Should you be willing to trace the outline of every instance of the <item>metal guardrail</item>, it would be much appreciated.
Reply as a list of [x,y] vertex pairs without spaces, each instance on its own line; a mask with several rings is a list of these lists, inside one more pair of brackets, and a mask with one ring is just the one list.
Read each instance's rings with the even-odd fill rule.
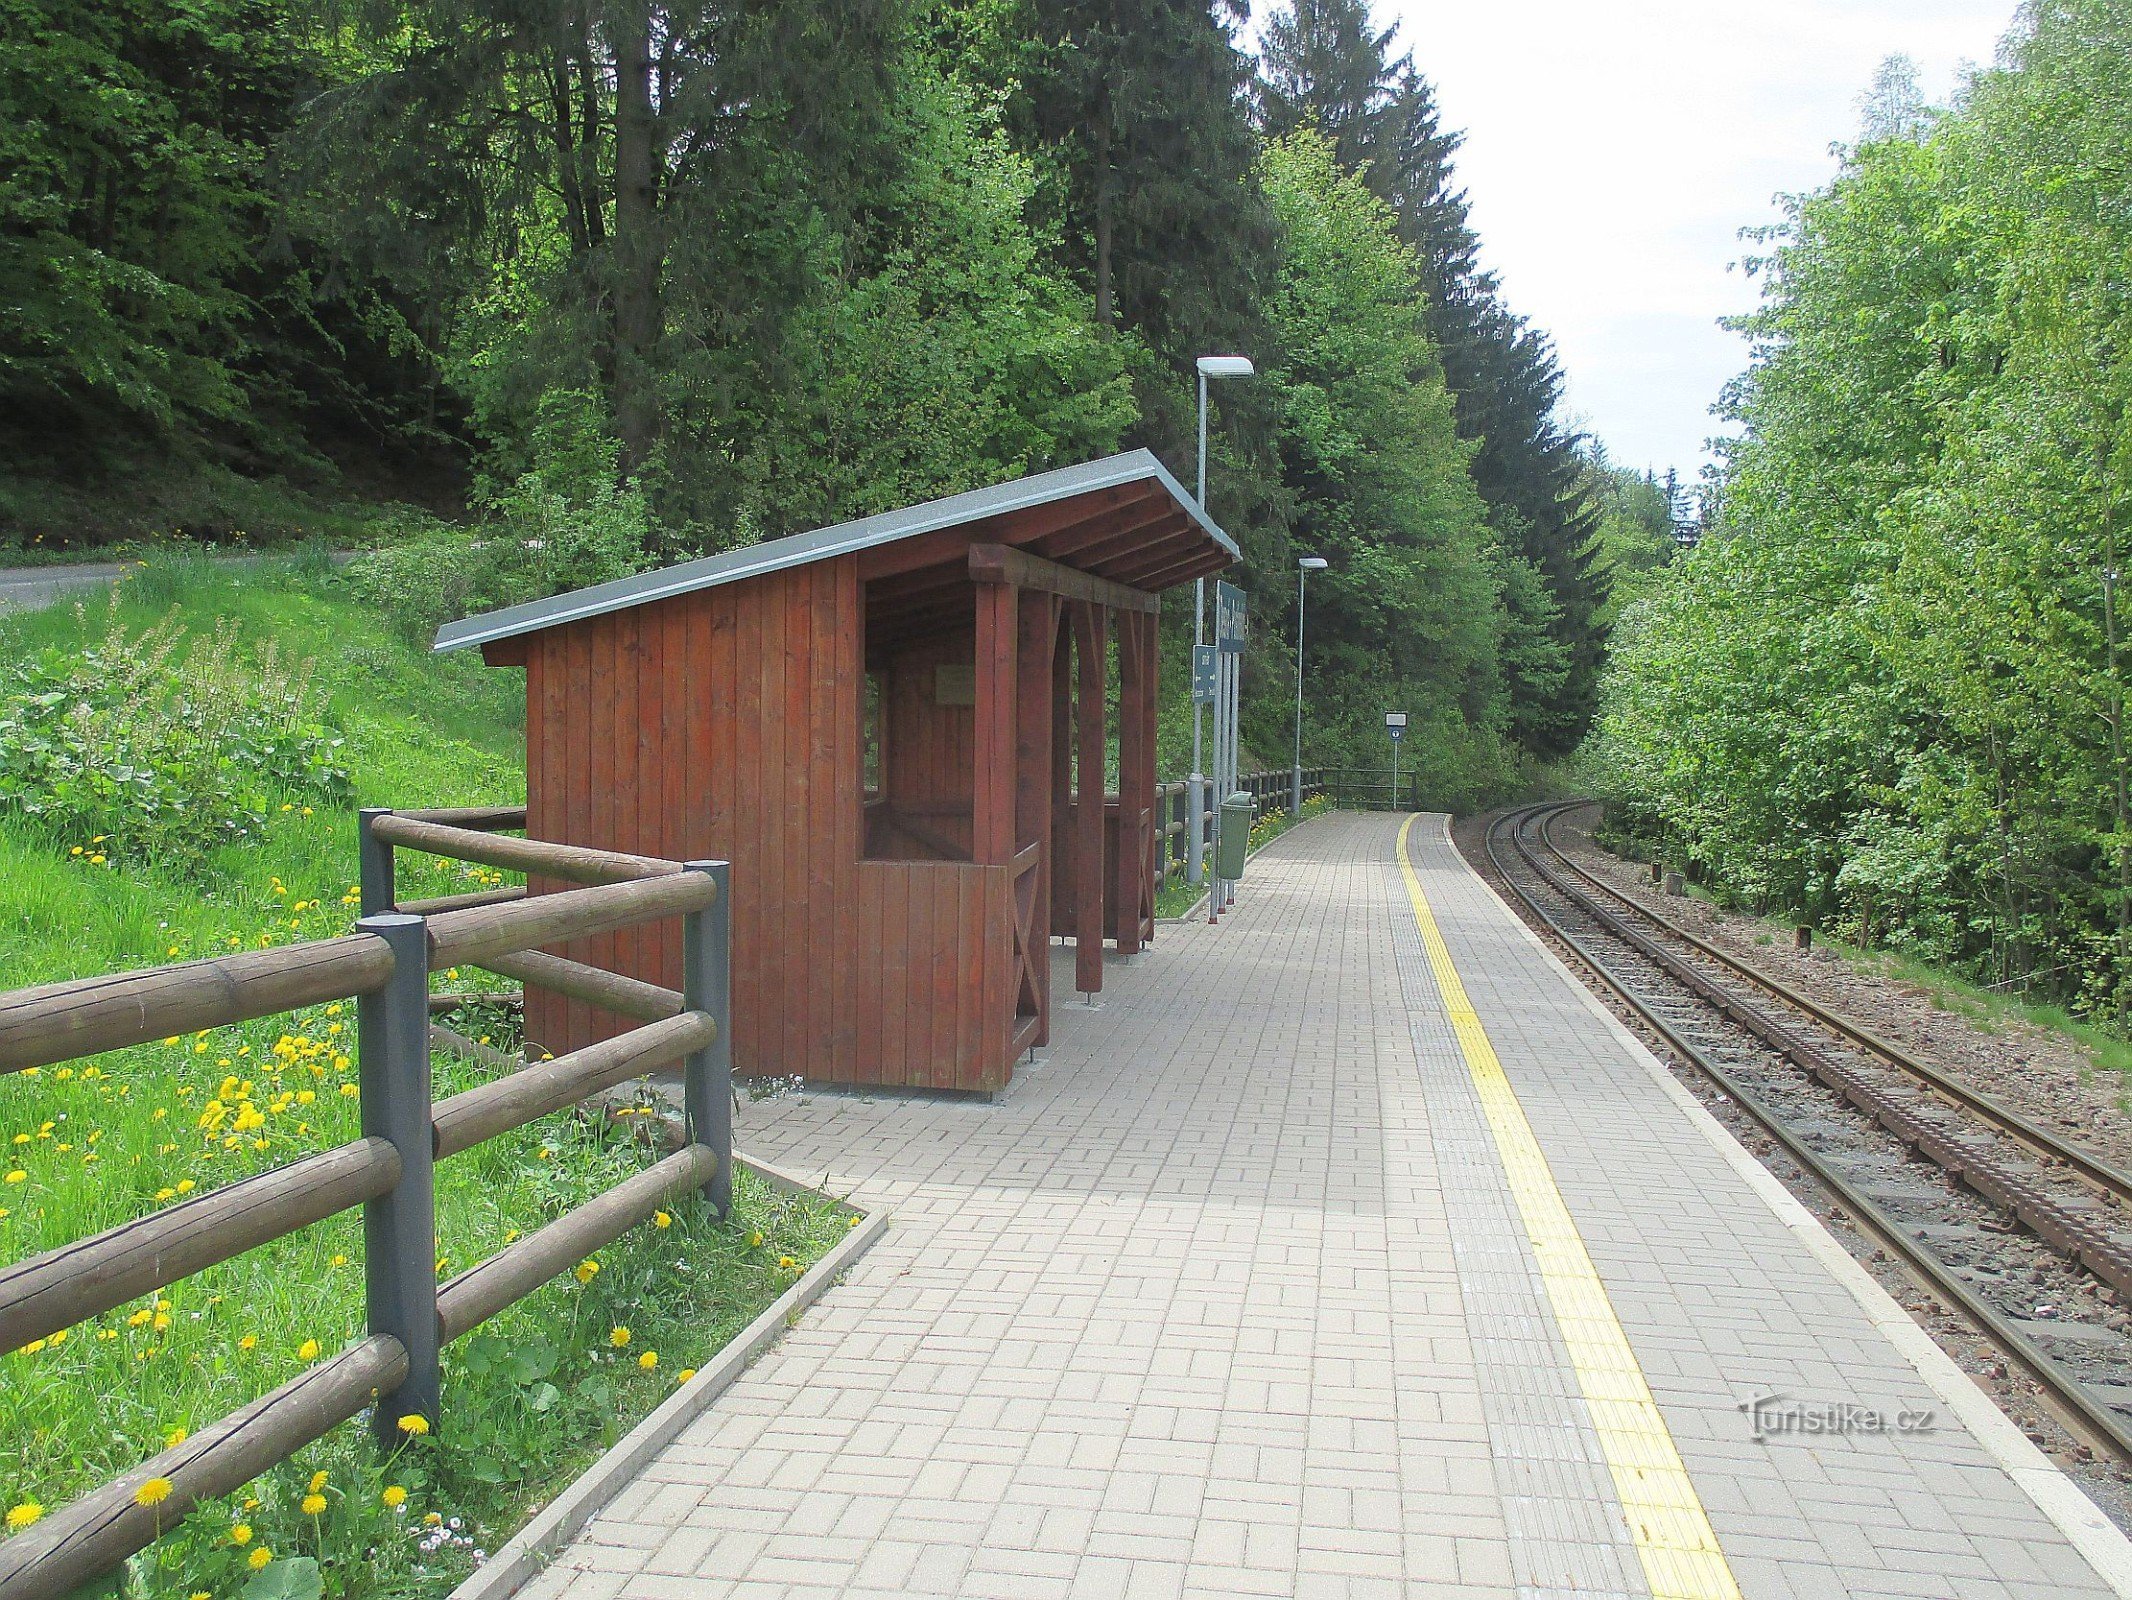
[[[0,1350],[17,1348],[358,1205],[363,1206],[368,1336],[0,1544],[0,1600],[62,1596],[152,1543],[200,1501],[233,1491],[374,1403],[374,1429],[387,1448],[403,1439],[402,1417],[439,1418],[441,1347],[572,1267],[685,1192],[702,1190],[722,1215],[730,1209],[731,1144],[729,864],[659,860],[501,836],[526,820],[522,807],[362,813],[362,913],[351,936],[0,994],[0,1073],[41,1066],[325,1002],[356,1000],[361,1136],[0,1270]],[[687,1137],[682,1149],[442,1284],[436,1281],[434,1163],[676,1059],[684,1062]],[[651,1022],[648,1026],[431,1102],[429,974],[460,963],[524,977]],[[679,993],[540,952],[537,947],[678,915],[684,919],[684,989]],[[589,886],[529,897],[520,887],[397,905],[392,892],[395,848],[525,870]],[[153,1480],[167,1493],[139,1494]]]
[[1406,811],[1421,810],[1418,781],[1412,771],[1402,770],[1395,775],[1393,769],[1387,768],[1326,768],[1323,792],[1330,795],[1335,805],[1345,809]]
[[[1186,867],[1189,814],[1188,784],[1180,781],[1158,786],[1154,836],[1156,889],[1158,893],[1178,878]],[[1290,797],[1294,776],[1292,768],[1241,774],[1238,780],[1239,788],[1253,796],[1255,819],[1284,806]],[[1302,794],[1306,801],[1328,791],[1327,776],[1334,768],[1304,768]],[[1216,799],[1209,784],[1207,804],[1202,817],[1203,837],[1211,839],[1216,817]]]

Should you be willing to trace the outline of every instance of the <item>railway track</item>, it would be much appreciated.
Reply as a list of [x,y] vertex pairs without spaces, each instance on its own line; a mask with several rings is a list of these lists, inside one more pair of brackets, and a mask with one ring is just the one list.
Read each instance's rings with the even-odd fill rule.
[[1493,820],[1484,835],[1488,862],[1542,928],[1568,947],[1607,992],[1775,1140],[1872,1240],[1975,1326],[2037,1385],[2047,1406],[2077,1437],[2124,1468],[2132,1468],[2132,1344],[2111,1304],[2118,1295],[2132,1305],[2132,1175],[1700,938],[1585,870],[1555,844],[1552,826],[1581,802],[1525,807]]

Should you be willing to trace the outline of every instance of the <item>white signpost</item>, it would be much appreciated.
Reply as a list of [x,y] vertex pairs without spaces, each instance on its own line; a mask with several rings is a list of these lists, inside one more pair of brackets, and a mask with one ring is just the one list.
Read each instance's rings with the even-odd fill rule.
[[1408,718],[1405,712],[1386,712],[1385,723],[1391,742],[1392,810],[1401,810],[1398,777],[1399,749],[1407,727]]

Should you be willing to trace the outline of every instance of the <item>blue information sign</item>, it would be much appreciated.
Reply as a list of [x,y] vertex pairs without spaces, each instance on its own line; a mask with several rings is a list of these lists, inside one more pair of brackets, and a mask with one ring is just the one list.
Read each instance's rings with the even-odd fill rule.
[[1217,699],[1218,685],[1218,651],[1214,645],[1194,645],[1192,657],[1192,700],[1197,703],[1212,704]]

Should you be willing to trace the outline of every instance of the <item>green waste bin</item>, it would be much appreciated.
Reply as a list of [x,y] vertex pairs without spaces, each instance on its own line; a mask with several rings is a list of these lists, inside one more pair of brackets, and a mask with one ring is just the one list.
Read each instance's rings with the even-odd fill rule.
[[1243,874],[1255,808],[1252,796],[1239,790],[1220,804],[1215,869],[1216,876],[1225,881],[1239,882]]

